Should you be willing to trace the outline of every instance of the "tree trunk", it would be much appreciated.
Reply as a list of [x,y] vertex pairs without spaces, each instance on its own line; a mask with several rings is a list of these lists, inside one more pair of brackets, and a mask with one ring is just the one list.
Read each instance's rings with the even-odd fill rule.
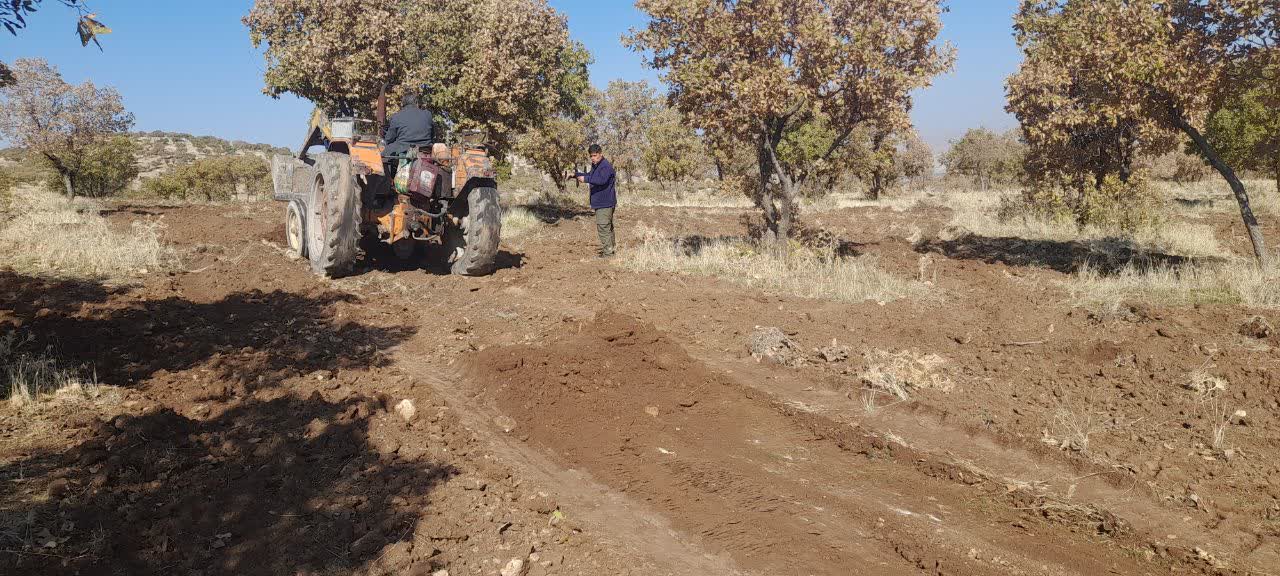
[[75,196],[75,189],[71,170],[55,155],[46,152],[42,154],[49,161],[60,176],[63,182],[65,194],[69,200],[73,200]]
[[779,249],[785,249],[794,221],[794,215],[795,183],[780,162],[777,155],[777,148],[780,144],[783,131],[781,126],[775,125],[781,122],[776,122],[771,125],[762,122],[765,132],[764,143],[770,165],[778,178],[781,190],[780,207],[777,223],[777,236],[775,240]]
[[1266,268],[1268,256],[1262,231],[1250,205],[1248,193],[1233,169],[1222,159],[1216,150],[1196,128],[1192,126],[1180,109],[1171,106],[1170,113],[1174,125],[1190,138],[1202,155],[1209,160],[1211,166],[1227,180],[1238,204],[1255,256],[1260,267]]
[[757,159],[759,171],[759,179],[758,188],[754,199],[757,205],[761,209],[765,227],[763,234],[766,240],[776,242],[778,230],[778,213],[774,204],[773,193],[770,187],[770,181],[772,177],[772,163],[769,158],[767,138],[762,135],[757,145]]
[[66,171],[62,171],[61,174],[66,195],[69,200],[73,200],[75,196],[75,191],[71,174]]

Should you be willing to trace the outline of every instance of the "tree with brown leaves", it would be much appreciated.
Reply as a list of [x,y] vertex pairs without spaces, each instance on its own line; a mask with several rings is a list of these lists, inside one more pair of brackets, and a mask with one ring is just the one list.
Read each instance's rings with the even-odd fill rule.
[[[1010,107],[1024,122],[1024,132],[1033,143],[1038,135],[1050,142],[1074,144],[1082,137],[1097,137],[1085,146],[1122,147],[1124,154],[1107,154],[1112,158],[1132,158],[1132,150],[1146,148],[1145,153],[1160,153],[1162,133],[1180,132],[1231,186],[1258,262],[1265,263],[1267,256],[1263,235],[1250,206],[1248,193],[1233,168],[1203,134],[1205,116],[1242,85],[1240,75],[1258,72],[1275,59],[1280,40],[1280,4],[1270,0],[1024,0],[1015,19],[1015,36],[1026,57],[1020,73],[1009,81]],[[1110,133],[1062,130],[1062,126],[1103,128]]]
[[426,103],[463,129],[483,129],[500,151],[508,149],[515,136],[554,116],[585,90],[588,54],[581,45],[570,40],[566,20],[543,0],[444,0],[408,3],[395,0],[257,0],[245,20],[254,46],[265,46],[265,93],[275,96],[290,92],[331,110],[343,101],[366,114],[385,85],[393,99],[401,93],[427,86]]
[[655,90],[645,81],[632,82],[621,80],[614,80],[597,96],[594,116],[599,142],[609,153],[611,162],[628,183],[632,182],[641,165],[643,151],[646,147],[647,130],[662,104],[655,96]]
[[113,136],[126,133],[133,123],[133,115],[125,111],[119,92],[111,88],[98,88],[88,81],[74,86],[65,82],[57,69],[40,59],[19,59],[11,66],[15,82],[0,89],[0,133],[14,145],[46,160],[61,178],[68,198],[73,198],[83,186],[77,186],[77,178],[87,166],[90,159],[88,153],[96,145]]
[[817,159],[826,161],[847,149],[857,128],[872,122],[891,131],[908,128],[912,91],[923,87],[952,64],[952,50],[936,45],[942,8],[936,0],[641,0],[636,5],[652,19],[644,29],[632,32],[626,40],[632,48],[646,53],[647,64],[664,72],[673,103],[695,127],[753,146],[759,173],[750,195],[763,214],[767,232],[782,244],[792,231],[801,179],[780,158],[780,147],[789,133],[819,116],[835,135]]

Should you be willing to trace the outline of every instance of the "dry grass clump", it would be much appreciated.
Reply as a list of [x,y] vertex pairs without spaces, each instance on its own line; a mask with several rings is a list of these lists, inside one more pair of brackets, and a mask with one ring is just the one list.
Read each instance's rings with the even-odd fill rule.
[[114,231],[100,214],[101,208],[92,202],[81,199],[71,202],[60,196],[33,188],[26,188],[14,196],[13,217],[0,225],[0,253],[4,253],[8,264],[16,269],[37,273],[71,277],[117,279],[144,274],[173,267],[178,263],[175,252],[160,240],[160,223],[134,223],[128,232]]
[[[1177,201],[1181,209],[1198,212],[1238,213],[1238,206],[1228,184],[1219,177],[1213,176],[1197,182],[1182,183],[1162,182],[1158,184],[1166,196]],[[1277,192],[1275,181],[1267,179],[1244,179],[1242,182],[1250,196],[1251,206],[1256,213],[1276,216],[1280,216],[1280,196]]]
[[690,275],[719,277],[775,293],[811,298],[851,302],[871,301],[886,302],[901,299],[926,299],[936,297],[928,285],[893,275],[879,268],[871,257],[847,258],[802,248],[795,248],[784,254],[775,253],[744,240],[732,239],[695,241],[671,239],[653,229],[644,229],[642,245],[624,252],[620,260],[622,265],[632,270],[668,272]]
[[921,389],[948,391],[954,389],[954,383],[940,368],[947,362],[940,355],[929,353],[925,354],[912,350],[893,352],[882,350],[874,350],[866,354],[867,367],[860,374],[863,383],[871,389],[892,394],[901,400],[908,400],[911,392]]
[[1226,390],[1228,384],[1226,380],[1220,377],[1213,375],[1210,371],[1211,365],[1207,363],[1188,373],[1186,382],[1184,382],[1184,388],[1195,392],[1201,396],[1206,397],[1217,394]]
[[501,219],[502,238],[516,239],[530,233],[539,228],[543,223],[529,209],[522,206],[503,207]]
[[1153,227],[1129,233],[1089,225],[1082,229],[1073,222],[1025,215],[1002,219],[999,215],[1003,197],[973,193],[954,193],[946,196],[942,204],[954,210],[947,229],[962,230],[982,236],[994,238],[1007,237],[1062,242],[1100,240],[1117,240],[1129,245],[1136,251],[1191,257],[1214,257],[1224,254],[1211,226],[1175,220],[1166,220]]
[[1146,302],[1163,305],[1180,306],[1209,303],[1236,304],[1257,308],[1280,308],[1280,266],[1273,264],[1266,270],[1260,270],[1251,260],[1239,259],[1223,263],[1209,263],[1178,266],[1158,266],[1142,267],[1130,265],[1113,274],[1104,274],[1096,269],[1086,266],[1062,283],[1077,305],[1105,315],[1122,313],[1127,303]]
[[71,399],[95,398],[100,393],[96,375],[88,378],[82,377],[80,368],[70,366],[49,351],[35,353],[22,350],[30,343],[30,337],[21,337],[14,331],[0,336],[0,398],[7,398],[14,407],[31,406],[49,396]]
[[713,180],[688,180],[690,181],[672,183],[640,182],[620,185],[620,203],[631,206],[736,209],[753,207],[752,201],[731,185]]

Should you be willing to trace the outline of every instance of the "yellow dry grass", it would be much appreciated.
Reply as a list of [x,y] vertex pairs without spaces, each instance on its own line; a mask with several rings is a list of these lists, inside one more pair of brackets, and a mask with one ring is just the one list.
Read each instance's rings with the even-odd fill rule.
[[70,366],[49,352],[33,352],[28,350],[30,338],[21,336],[16,332],[0,334],[0,398],[7,398],[12,406],[19,407],[31,406],[48,397],[56,397],[68,402],[96,398],[101,390],[95,376],[84,377],[80,368]]
[[101,207],[92,201],[81,199],[71,202],[60,196],[34,187],[27,187],[14,192],[11,217],[0,224],[0,253],[4,254],[8,265],[19,271],[55,276],[120,280],[174,267],[178,264],[174,251],[163,243],[160,237],[162,226],[159,222],[135,223],[126,232],[113,229],[101,214]]
[[741,240],[713,240],[695,244],[670,238],[652,229],[644,228],[640,245],[621,252],[620,265],[632,270],[679,273],[684,275],[717,277],[774,293],[810,298],[850,302],[874,301],[885,302],[901,299],[932,299],[938,297],[932,288],[924,283],[899,277],[885,271],[871,257],[845,258],[799,248],[784,254],[776,254]]
[[1260,270],[1251,259],[1239,259],[1218,263],[1206,263],[1180,266],[1126,267],[1113,274],[1104,274],[1094,269],[1086,267],[1063,282],[1076,305],[1105,315],[1121,313],[1126,304],[1141,302],[1170,306],[1180,306],[1212,303],[1241,305],[1253,308],[1280,308],[1280,268],[1274,255],[1267,270]]
[[503,207],[501,222],[502,238],[507,239],[516,239],[528,235],[541,227],[542,223],[530,210],[522,206]]
[[1000,196],[969,192],[947,193],[941,204],[952,209],[953,215],[947,226],[953,231],[965,231],[985,237],[1008,237],[1065,242],[1109,239],[1123,241],[1136,251],[1198,258],[1223,256],[1223,252],[1211,226],[1172,218],[1153,229],[1127,234],[1118,231],[1095,227],[1080,228],[1073,222],[1028,217],[1011,219],[1003,221],[996,216],[1001,200]]

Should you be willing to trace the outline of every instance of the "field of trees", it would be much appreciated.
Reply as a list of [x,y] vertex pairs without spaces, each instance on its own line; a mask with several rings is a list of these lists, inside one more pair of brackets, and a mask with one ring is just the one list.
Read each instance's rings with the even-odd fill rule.
[[[294,151],[173,132],[141,132],[109,80],[71,84],[39,54],[0,63],[0,301],[0,567],[20,573],[381,574],[1272,574],[1280,560],[1280,260],[1274,245],[1280,217],[1280,5],[1260,0],[1025,0],[993,33],[1013,35],[1022,61],[1003,86],[1014,129],[977,126],[935,150],[912,122],[913,99],[966,55],[941,39],[948,8],[942,0],[637,0],[646,22],[619,37],[662,81],[593,81],[589,47],[573,39],[565,16],[545,0],[255,0],[242,18],[247,41],[263,54],[263,91],[372,117],[376,99],[420,91],[446,137],[481,130],[499,167],[503,238],[494,275],[466,279],[365,244],[353,276],[322,280],[286,248],[283,206],[270,201],[270,156]],[[564,176],[583,167],[595,142],[618,170],[618,257],[592,260],[595,230],[586,190]],[[0,24],[20,40],[32,12],[68,8],[85,49],[111,31],[79,0],[0,4]]]

